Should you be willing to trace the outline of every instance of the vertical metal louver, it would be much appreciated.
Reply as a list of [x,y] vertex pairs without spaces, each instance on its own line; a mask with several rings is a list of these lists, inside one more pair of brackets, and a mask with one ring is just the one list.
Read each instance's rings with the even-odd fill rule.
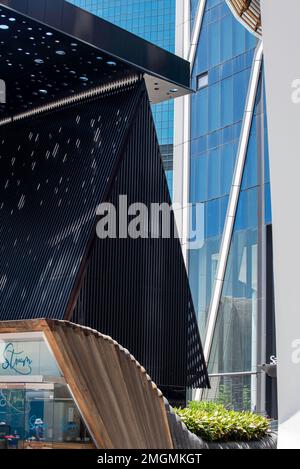
[[107,195],[128,129],[131,115],[136,107],[141,87],[134,84],[119,90],[109,92],[93,101],[81,103],[5,126],[0,129],[0,305],[0,320],[40,317],[64,318],[96,221],[96,207]]
[[[175,400],[186,387],[205,387],[208,383],[207,375],[197,323],[179,240],[175,237],[175,223],[171,213],[171,239],[119,239],[95,240],[90,263],[77,303],[72,320],[92,327],[112,336],[132,352],[142,363],[170,400]],[[141,202],[149,207],[151,203],[171,203],[160,155],[159,149],[148,99],[144,91],[126,144],[118,172],[108,201],[118,208],[119,195],[126,195],[128,204]]]
[[127,195],[129,204],[140,201],[149,206],[153,202],[171,204],[145,84],[142,79],[118,89],[107,91],[96,98],[13,123],[0,129],[0,320],[25,319],[43,317],[61,319],[65,318],[94,328],[113,337],[132,352],[172,400],[172,393],[184,393],[186,387],[201,387],[209,385],[197,323],[179,241],[174,235],[175,225],[172,213],[171,234],[170,239],[114,239],[100,240],[95,238],[96,208],[100,202],[109,201],[118,206],[119,195]]

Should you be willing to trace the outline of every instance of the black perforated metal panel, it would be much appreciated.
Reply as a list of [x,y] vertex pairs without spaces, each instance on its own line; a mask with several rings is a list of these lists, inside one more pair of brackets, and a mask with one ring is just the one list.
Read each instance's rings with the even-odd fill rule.
[[[171,401],[176,401],[176,392],[184,391],[186,387],[205,387],[208,383],[199,332],[179,240],[175,235],[175,221],[172,213],[171,239],[152,239],[149,231],[149,239],[121,239],[96,240],[92,253],[91,260],[80,294],[72,320],[92,327],[112,336],[130,351],[146,368],[155,382],[160,386]],[[145,93],[140,102],[124,154],[109,200],[119,210],[119,195],[126,195],[128,204],[143,202],[150,210],[150,203],[171,203],[147,96]]]
[[149,207],[151,203],[171,202],[164,173],[145,84],[142,79],[135,83],[106,93],[93,100],[84,102],[0,128],[0,320],[48,317],[69,319],[96,329],[115,338],[139,360],[171,400],[178,394],[184,397],[185,387],[200,387],[209,385],[197,323],[179,241],[174,234],[174,218],[172,213],[171,237],[167,239],[117,239],[99,240],[95,235],[97,205],[102,201],[111,201],[117,208],[119,195],[127,195],[129,204],[141,201]]
[[92,102],[81,104],[46,115],[25,120],[0,128],[0,316],[1,320],[41,317],[63,318],[73,290],[96,220],[96,207],[107,194],[121,150],[140,91],[140,87],[135,85],[119,92],[113,92]]

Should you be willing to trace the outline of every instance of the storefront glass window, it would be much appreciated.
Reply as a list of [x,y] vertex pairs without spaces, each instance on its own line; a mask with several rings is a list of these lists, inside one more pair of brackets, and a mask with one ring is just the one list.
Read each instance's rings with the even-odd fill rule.
[[59,370],[53,355],[41,333],[1,334],[0,341],[0,449],[76,448],[80,449],[93,448],[93,444],[88,431],[82,419],[65,381]]

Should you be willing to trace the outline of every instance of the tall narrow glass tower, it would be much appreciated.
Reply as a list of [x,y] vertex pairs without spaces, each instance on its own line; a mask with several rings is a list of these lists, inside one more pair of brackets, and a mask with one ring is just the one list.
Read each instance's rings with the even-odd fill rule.
[[[225,0],[196,0],[190,2],[190,34],[180,31],[180,18],[177,19],[179,35],[183,41],[190,37],[190,44],[179,47],[186,50],[192,63],[192,85],[196,92],[191,98],[185,98],[189,103],[189,119],[183,118],[181,110],[175,112],[176,129],[182,127],[183,143],[189,141],[189,159],[183,151],[182,158],[190,168],[186,200],[181,201],[183,206],[189,202],[194,206],[203,204],[205,214],[204,221],[204,244],[197,249],[187,249],[188,267],[193,296],[210,372],[212,388],[201,397],[222,401],[239,409],[249,409],[276,415],[274,383],[261,372],[259,365],[270,360],[270,355],[276,355],[274,323],[272,237],[267,128],[265,105],[262,54],[258,40],[239,23],[230,10]],[[177,0],[177,9],[182,8],[182,0]],[[179,182],[180,176],[174,172],[174,180]]]

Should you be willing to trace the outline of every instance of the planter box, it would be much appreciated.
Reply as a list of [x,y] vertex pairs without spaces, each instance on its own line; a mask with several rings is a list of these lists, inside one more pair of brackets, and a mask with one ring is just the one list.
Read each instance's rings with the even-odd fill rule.
[[277,449],[277,438],[276,434],[272,434],[261,440],[248,442],[228,442],[210,443],[206,442],[208,449]]
[[165,398],[165,404],[174,447],[176,449],[198,449],[202,450],[209,449],[277,449],[277,433],[271,431],[268,436],[258,441],[246,442],[226,442],[210,443],[205,441],[193,433],[189,431],[178,415],[176,415],[174,411]]

